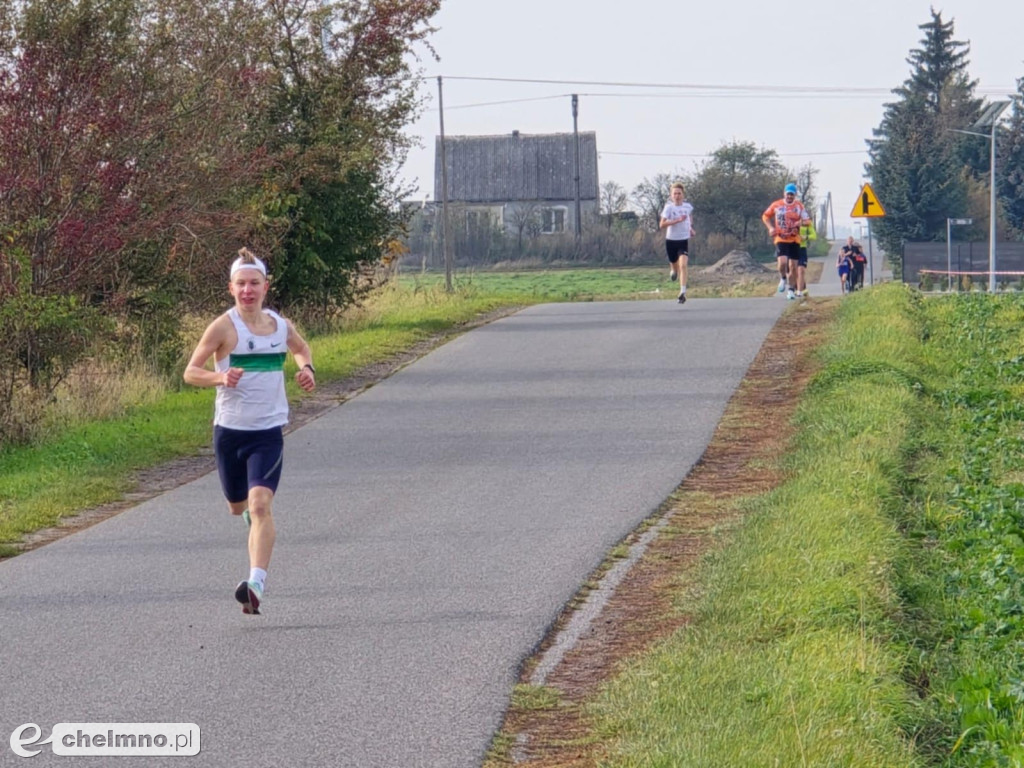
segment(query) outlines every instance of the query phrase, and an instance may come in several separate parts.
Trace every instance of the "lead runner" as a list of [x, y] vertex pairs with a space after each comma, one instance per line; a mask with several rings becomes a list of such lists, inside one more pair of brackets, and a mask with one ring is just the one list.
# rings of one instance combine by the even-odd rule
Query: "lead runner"
[[[236, 587], [235, 596], [245, 614], [259, 614], [276, 533], [272, 515], [272, 503], [281, 476], [283, 457], [283, 426], [288, 422], [288, 404], [285, 392], [283, 369], [287, 351], [291, 352], [299, 368], [294, 379], [307, 393], [315, 389], [315, 374], [309, 346], [290, 321], [263, 306], [270, 285], [266, 265], [245, 247], [230, 267], [228, 287], [236, 305], [208, 325], [185, 368], [183, 379], [191, 385], [217, 388], [214, 421], [214, 448], [222, 489], [232, 515], [246, 515], [251, 520], [248, 541], [250, 576]], [[205, 368], [213, 356], [214, 370]]]

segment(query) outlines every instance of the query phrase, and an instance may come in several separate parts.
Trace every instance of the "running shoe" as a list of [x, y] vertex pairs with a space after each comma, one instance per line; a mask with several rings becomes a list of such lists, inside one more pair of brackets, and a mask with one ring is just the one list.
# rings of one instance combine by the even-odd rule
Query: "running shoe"
[[782, 278], [779, 282], [777, 291], [782, 294], [786, 289], [787, 283], [786, 279]]
[[787, 290], [787, 299], [790, 300], [795, 300], [796, 296], [793, 290], [789, 290], [788, 292]]
[[796, 298], [803, 298], [804, 296], [804, 292], [799, 290], [795, 292]]
[[680, 293], [678, 297], [678, 302], [679, 304], [683, 304], [687, 301], [685, 292], [680, 292]]
[[670, 280], [674, 281], [678, 278], [678, 274], [675, 269], [670, 269], [669, 278]]
[[263, 590], [257, 583], [249, 581], [243, 581], [236, 587], [235, 594], [235, 598], [242, 606], [242, 614], [259, 615], [260, 613], [259, 609], [263, 595]]
[[243, 519], [247, 526], [251, 528], [251, 516], [249, 510], [245, 509], [241, 515]]

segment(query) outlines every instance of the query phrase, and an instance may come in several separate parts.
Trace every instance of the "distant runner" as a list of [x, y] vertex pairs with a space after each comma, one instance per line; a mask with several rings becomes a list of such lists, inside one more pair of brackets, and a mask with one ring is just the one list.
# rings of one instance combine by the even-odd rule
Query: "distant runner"
[[796, 298], [797, 267], [800, 255], [800, 226], [811, 220], [803, 205], [796, 200], [797, 188], [793, 182], [785, 185], [783, 198], [773, 202], [762, 215], [762, 220], [775, 243], [778, 269], [780, 276], [778, 291], [782, 292], [788, 288], [787, 298], [791, 300]]
[[841, 249], [841, 253], [845, 253], [849, 257], [851, 268], [849, 290], [852, 291], [859, 287], [862, 288], [864, 279], [864, 271], [867, 259], [860, 244], [855, 241], [852, 235], [848, 237], [847, 242]]
[[800, 228], [800, 246], [797, 267], [796, 298], [800, 298], [808, 294], [806, 283], [806, 270], [808, 262], [808, 254], [810, 242], [817, 239], [816, 230], [814, 224], [813, 219], [808, 219], [806, 223], [802, 224]]
[[854, 253], [853, 257], [854, 263], [853, 281], [860, 290], [864, 287], [865, 272], [867, 265], [867, 256], [864, 252], [863, 248], [860, 243], [854, 243]]
[[853, 266], [852, 254], [845, 245], [839, 251], [836, 266], [841, 285], [841, 291], [844, 295], [852, 290], [851, 277]]
[[666, 252], [670, 267], [669, 279], [674, 280], [678, 277], [680, 289], [678, 300], [680, 304], [686, 303], [686, 288], [688, 265], [688, 240], [695, 232], [692, 218], [693, 206], [685, 200], [684, 186], [680, 181], [671, 185], [671, 199], [665, 205], [661, 214], [659, 225], [660, 229], [666, 229]]

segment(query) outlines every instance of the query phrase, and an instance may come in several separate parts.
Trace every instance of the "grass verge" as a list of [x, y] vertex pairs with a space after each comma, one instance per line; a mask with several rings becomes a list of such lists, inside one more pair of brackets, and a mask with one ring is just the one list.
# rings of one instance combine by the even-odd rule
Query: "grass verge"
[[728, 545], [707, 557], [699, 585], [679, 597], [692, 613], [693, 622], [643, 658], [630, 665], [591, 703], [595, 727], [610, 744], [605, 764], [620, 766], [778, 765], [909, 766], [920, 764], [901, 716], [913, 702], [903, 679], [905, 648], [897, 641], [901, 607], [893, 573], [907, 556], [905, 545], [889, 514], [899, 492], [901, 449], [912, 429], [916, 394], [903, 380], [888, 375], [885, 365], [852, 366], [868, 350], [880, 360], [912, 360], [918, 354], [914, 319], [900, 290], [885, 290], [844, 301], [823, 353], [823, 368], [804, 395], [796, 413], [797, 431], [779, 468], [790, 479], [770, 493], [742, 502], [747, 517]]

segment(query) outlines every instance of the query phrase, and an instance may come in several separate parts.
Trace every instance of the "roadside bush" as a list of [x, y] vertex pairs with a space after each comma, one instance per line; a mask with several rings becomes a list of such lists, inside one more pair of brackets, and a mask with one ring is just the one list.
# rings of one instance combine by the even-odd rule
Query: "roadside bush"
[[72, 368], [112, 332], [112, 323], [99, 309], [84, 305], [73, 296], [37, 296], [29, 294], [9, 297], [0, 302], [0, 327], [4, 332], [4, 344], [0, 345], [0, 443], [23, 438], [30, 430], [24, 421], [31, 418], [35, 407], [19, 413], [15, 406], [16, 401], [39, 403], [51, 397], [54, 390], [70, 372]]

